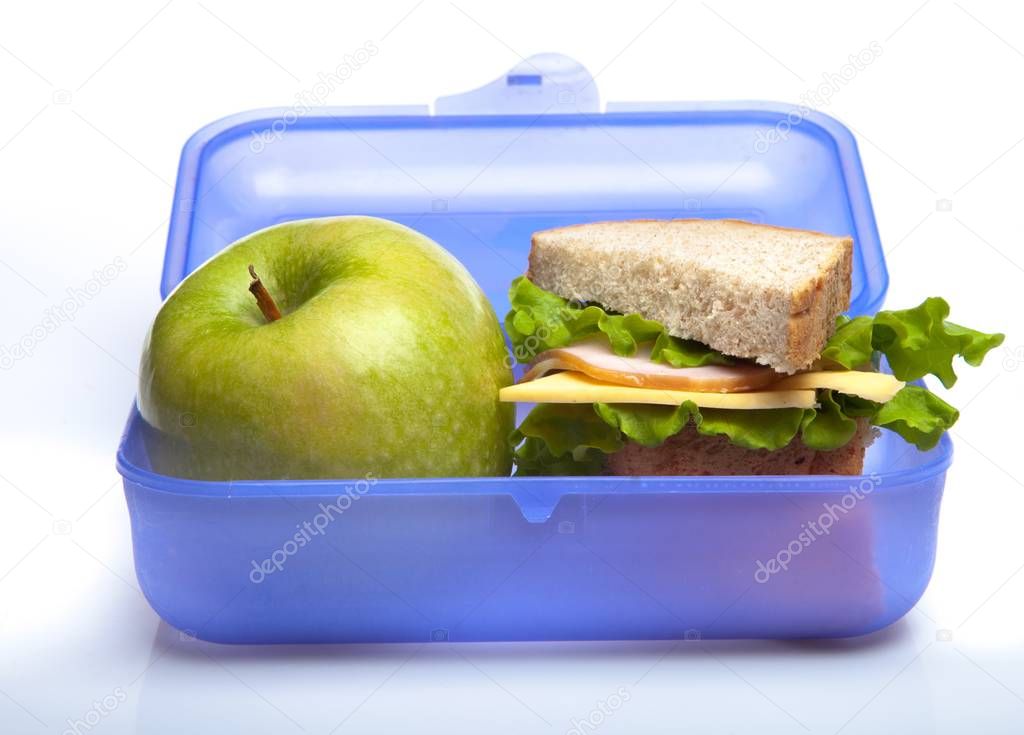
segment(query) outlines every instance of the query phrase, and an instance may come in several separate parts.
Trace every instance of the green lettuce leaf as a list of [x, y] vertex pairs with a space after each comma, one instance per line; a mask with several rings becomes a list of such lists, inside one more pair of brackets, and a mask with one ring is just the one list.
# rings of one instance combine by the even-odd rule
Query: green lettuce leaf
[[573, 302], [540, 288], [523, 276], [513, 280], [509, 293], [511, 308], [505, 319], [505, 326], [513, 346], [514, 358], [521, 363], [530, 362], [543, 351], [569, 345], [594, 336], [604, 336], [615, 354], [623, 356], [634, 356], [640, 344], [653, 342], [652, 359], [676, 367], [690, 367], [708, 364], [732, 364], [732, 360], [698, 342], [670, 337], [661, 323], [633, 314], [622, 315], [606, 311], [598, 305]]
[[621, 448], [623, 444], [620, 432], [607, 424], [596, 413], [592, 404], [540, 404], [533, 408], [518, 428], [512, 432], [509, 441], [513, 448], [517, 475], [600, 475], [604, 467], [604, 456]]
[[764, 449], [773, 450], [781, 448], [789, 444], [800, 429], [805, 410], [798, 408], [751, 410], [701, 408], [696, 426], [699, 433], [706, 435], [725, 435], [733, 444], [750, 449]]
[[738, 410], [699, 408], [689, 401], [677, 406], [665, 406], [630, 404], [594, 404], [594, 410], [598, 416], [628, 439], [649, 447], [656, 447], [685, 428], [692, 419], [698, 431], [706, 435], [726, 435], [734, 444], [753, 449], [776, 449], [786, 446], [799, 431], [804, 413], [803, 409]]
[[901, 381], [915, 381], [930, 373], [938, 378], [947, 389], [957, 382], [952, 360], [959, 355], [971, 366], [979, 366], [988, 352], [1003, 343], [1004, 335], [984, 333], [946, 321], [950, 308], [945, 300], [932, 296], [914, 308], [896, 311], [881, 311], [873, 317], [859, 317], [852, 320], [842, 316], [837, 322], [837, 329], [822, 352], [824, 359], [852, 369], [871, 361], [872, 353], [879, 352], [885, 356], [894, 375]]
[[599, 475], [604, 472], [606, 454], [597, 448], [585, 447], [580, 451], [569, 452], [559, 456], [554, 455], [544, 439], [527, 436], [515, 450], [516, 476], [554, 476]]
[[601, 419], [595, 411], [592, 404], [538, 404], [527, 416], [511, 437], [514, 446], [523, 438], [530, 437], [544, 440], [554, 456], [561, 456], [582, 447], [596, 448], [606, 453], [617, 451], [623, 444], [619, 431]]
[[882, 405], [876, 414], [870, 419], [872, 424], [892, 430], [921, 450], [928, 450], [936, 446], [943, 433], [954, 425], [958, 418], [959, 412], [939, 397], [922, 387], [908, 384], [894, 398]]
[[821, 354], [821, 358], [851, 369], [870, 363], [874, 352], [872, 345], [873, 318], [869, 316], [861, 316], [854, 319], [842, 315], [837, 318], [835, 331], [827, 343]]
[[594, 409], [599, 417], [608, 425], [618, 430], [629, 439], [648, 447], [657, 447], [668, 438], [680, 432], [687, 424], [692, 416], [699, 416], [699, 410], [695, 404], [687, 401], [678, 406], [643, 405], [637, 404], [594, 404]]
[[845, 445], [853, 438], [857, 428], [856, 420], [846, 413], [844, 406], [839, 403], [831, 390], [820, 390], [817, 395], [819, 408], [806, 410], [801, 425], [801, 439], [807, 447], [820, 451], [833, 450]]
[[692, 419], [699, 432], [708, 435], [725, 435], [735, 444], [753, 449], [778, 449], [788, 444], [799, 431], [805, 413], [803, 409], [745, 410], [699, 409], [694, 403], [687, 402], [679, 406], [663, 406], [628, 404], [542, 404], [535, 407], [512, 436], [518, 475], [579, 475], [598, 474], [603, 471], [602, 453], [616, 452], [628, 439], [649, 447], [656, 447], [685, 428]]
[[610, 315], [597, 306], [592, 305], [587, 307], [587, 311], [600, 312], [597, 322], [599, 330], [607, 337], [613, 352], [618, 355], [625, 356], [632, 356], [636, 354], [639, 344], [656, 340], [665, 330], [659, 322], [645, 319], [636, 314], [622, 315]]
[[985, 357], [990, 350], [1001, 345], [1006, 337], [1001, 333], [984, 333], [947, 321], [943, 323], [948, 333], [960, 338], [961, 344], [959, 353], [969, 365], [976, 367], [981, 365]]
[[905, 387], [885, 405], [827, 390], [818, 391], [818, 409], [739, 410], [700, 408], [688, 402], [677, 407], [627, 404], [541, 404], [535, 407], [512, 436], [518, 475], [590, 475], [604, 472], [604, 455], [619, 450], [627, 439], [654, 448], [684, 429], [692, 421], [700, 434], [726, 436], [731, 443], [745, 448], [775, 450], [785, 447], [799, 435], [805, 445], [819, 451], [831, 451], [847, 444], [855, 434], [857, 417], [867, 417], [870, 423], [893, 431], [921, 450], [931, 449], [958, 418], [957, 410], [924, 388], [910, 385]]
[[[537, 287], [524, 276], [514, 279], [510, 287], [509, 296], [512, 306], [505, 319], [505, 326], [513, 345], [516, 359], [521, 362], [528, 362], [540, 352], [569, 344], [575, 334], [583, 331], [583, 324], [576, 325], [580, 310], [571, 308], [568, 301]], [[588, 331], [588, 336], [596, 331], [596, 325]]]
[[733, 365], [735, 361], [708, 347], [702, 343], [694, 340], [686, 340], [670, 335], [663, 330], [657, 337], [651, 352], [651, 359], [655, 362], [661, 362], [677, 368], [694, 367], [712, 364]]
[[873, 417], [881, 407], [882, 404], [857, 396], [842, 393], [832, 392], [832, 398], [839, 406], [843, 414], [850, 417]]

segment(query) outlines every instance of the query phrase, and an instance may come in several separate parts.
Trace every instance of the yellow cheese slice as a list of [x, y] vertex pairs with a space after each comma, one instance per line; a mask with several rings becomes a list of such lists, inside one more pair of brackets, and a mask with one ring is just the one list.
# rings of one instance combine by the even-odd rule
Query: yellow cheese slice
[[501, 389], [499, 396], [502, 402], [569, 403], [610, 403], [678, 405], [690, 400], [699, 407], [731, 409], [815, 408], [815, 390], [778, 390], [737, 393], [703, 393], [668, 389], [625, 386], [602, 382], [580, 373], [567, 371]]
[[859, 371], [816, 371], [788, 376], [774, 383], [764, 390], [786, 390], [831, 389], [841, 393], [858, 396], [873, 401], [881, 403], [889, 401], [904, 387], [905, 383], [886, 373]]

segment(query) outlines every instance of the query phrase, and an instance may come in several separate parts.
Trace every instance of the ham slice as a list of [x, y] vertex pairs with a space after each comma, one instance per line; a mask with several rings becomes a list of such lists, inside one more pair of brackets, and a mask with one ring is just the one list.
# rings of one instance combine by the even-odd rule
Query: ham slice
[[605, 340], [589, 340], [562, 348], [552, 349], [539, 354], [520, 382], [533, 380], [555, 370], [571, 370], [583, 373], [597, 380], [628, 386], [673, 389], [688, 391], [728, 393], [761, 389], [784, 377], [769, 367], [746, 362], [730, 366], [718, 365], [678, 368], [650, 360], [651, 345], [642, 345], [634, 357], [625, 357], [614, 354]]

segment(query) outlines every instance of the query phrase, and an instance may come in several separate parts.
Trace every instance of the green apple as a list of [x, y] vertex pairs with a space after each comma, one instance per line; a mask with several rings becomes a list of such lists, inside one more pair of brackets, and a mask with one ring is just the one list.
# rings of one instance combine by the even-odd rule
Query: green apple
[[[350, 216], [288, 222], [258, 232], [233, 244], [188, 276], [164, 302], [147, 337], [141, 364], [138, 406], [145, 421], [157, 430], [158, 445], [150, 450], [154, 469], [165, 474], [205, 479], [357, 478], [508, 475], [511, 461], [507, 438], [513, 427], [514, 407], [498, 402], [498, 390], [513, 382], [503, 338], [492, 306], [463, 265], [429, 238], [395, 222], [369, 217]], [[260, 281], [251, 283], [250, 265]]]

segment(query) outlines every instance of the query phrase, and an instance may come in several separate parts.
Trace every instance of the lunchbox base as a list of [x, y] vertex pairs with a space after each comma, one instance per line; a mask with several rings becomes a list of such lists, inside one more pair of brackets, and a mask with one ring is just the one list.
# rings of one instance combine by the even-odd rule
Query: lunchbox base
[[887, 433], [870, 449], [864, 477], [734, 478], [486, 478], [462, 480], [382, 480], [364, 494], [350, 492], [345, 482], [261, 483], [186, 482], [149, 473], [138, 414], [134, 412], [123, 443], [120, 463], [131, 520], [136, 569], [140, 586], [155, 611], [182, 634], [213, 642], [238, 644], [769, 638], [834, 638], [864, 635], [890, 625], [908, 612], [924, 592], [933, 567], [939, 506], [951, 449], [947, 440], [931, 453], [920, 453]]

